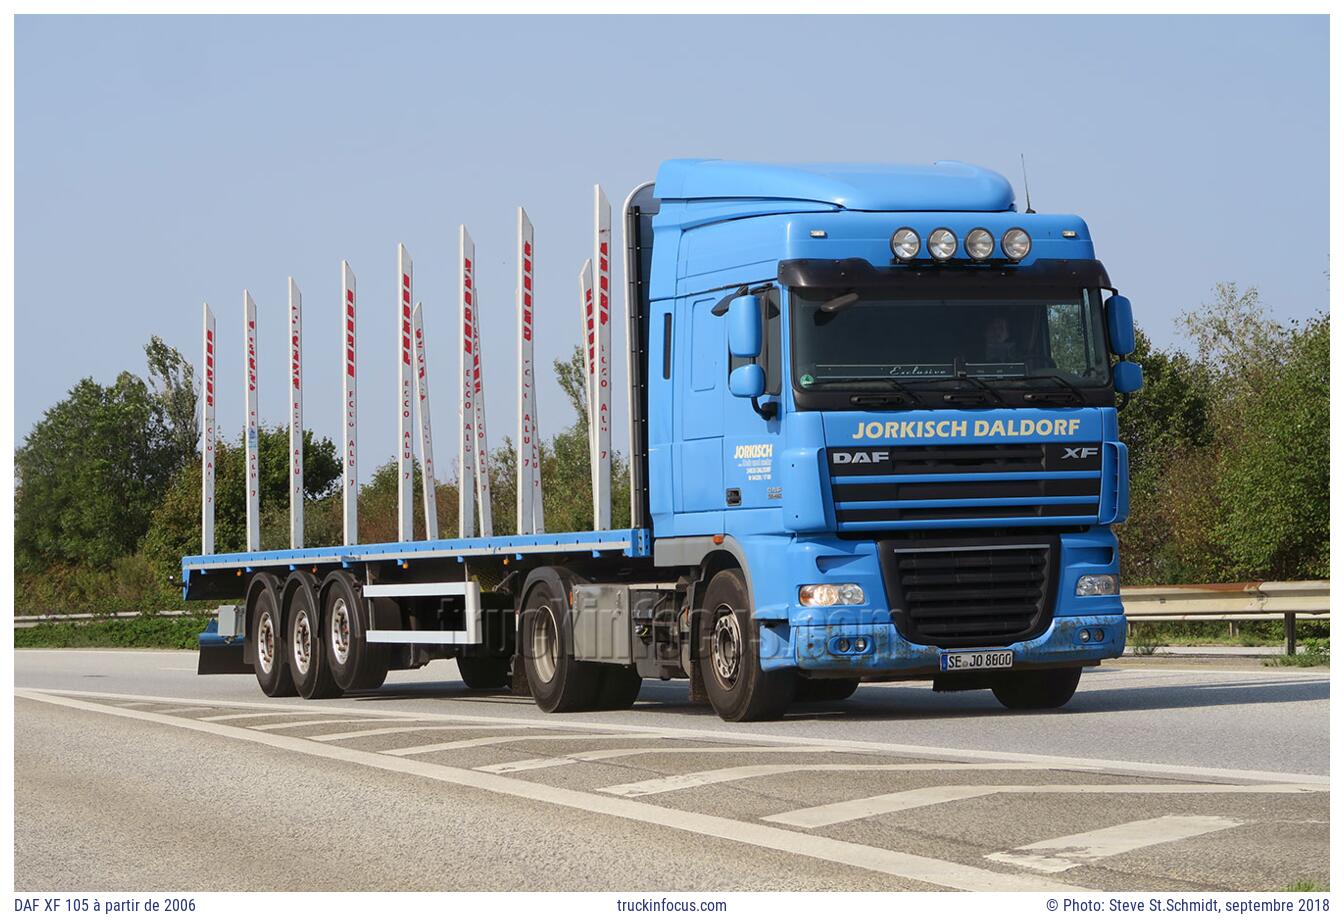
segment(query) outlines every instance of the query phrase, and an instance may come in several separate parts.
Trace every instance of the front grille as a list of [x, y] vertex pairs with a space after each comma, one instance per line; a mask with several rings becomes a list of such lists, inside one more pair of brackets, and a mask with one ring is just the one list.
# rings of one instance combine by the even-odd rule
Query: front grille
[[881, 541], [878, 545], [894, 624], [910, 641], [947, 647], [965, 647], [1008, 643], [1031, 638], [1043, 632], [1053, 606], [1058, 539], [1050, 537], [1022, 541], [1012, 537], [985, 538], [950, 541]]
[[1027, 444], [894, 445], [860, 449], [831, 448], [828, 453], [836, 521], [841, 530], [878, 530], [885, 526], [901, 529], [917, 528], [921, 522], [1051, 519], [1069, 518], [1073, 524], [1098, 517], [1102, 466], [1099, 443], [1049, 443]]

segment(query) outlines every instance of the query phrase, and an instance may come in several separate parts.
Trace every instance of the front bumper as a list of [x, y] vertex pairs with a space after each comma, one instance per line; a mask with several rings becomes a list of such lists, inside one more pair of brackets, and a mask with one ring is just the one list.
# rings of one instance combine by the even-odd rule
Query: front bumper
[[[840, 674], [911, 676], [938, 674], [941, 648], [931, 645], [914, 644], [904, 638], [892, 624], [869, 623], [796, 626], [790, 630], [791, 636], [777, 648], [782, 659], [777, 666], [795, 666], [805, 672], [824, 672], [827, 677]], [[991, 646], [1013, 650], [1015, 667], [1045, 667], [1075, 665], [1121, 656], [1126, 643], [1126, 620], [1123, 614], [1085, 616], [1057, 616], [1040, 637], [1009, 644]], [[1084, 628], [1092, 632], [1100, 627], [1104, 640], [1083, 642], [1079, 635]], [[867, 638], [865, 653], [853, 652], [855, 639]], [[850, 651], [839, 652], [837, 640], [847, 639]]]

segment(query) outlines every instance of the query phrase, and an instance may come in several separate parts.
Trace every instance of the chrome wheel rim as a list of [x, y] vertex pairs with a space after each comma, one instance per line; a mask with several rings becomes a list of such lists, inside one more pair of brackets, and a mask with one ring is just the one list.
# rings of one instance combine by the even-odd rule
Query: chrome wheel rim
[[295, 619], [293, 650], [294, 664], [299, 674], [307, 674], [311, 663], [313, 639], [309, 614], [306, 610], [301, 610], [294, 613]]
[[338, 663], [344, 665], [347, 661], [349, 656], [351, 643], [351, 623], [347, 604], [343, 598], [338, 598], [333, 605], [331, 617], [331, 647], [333, 655]]
[[711, 648], [711, 662], [716, 678], [725, 689], [733, 689], [740, 674], [742, 655], [741, 633], [736, 614], [730, 607], [720, 606], [716, 612]]
[[558, 627], [554, 613], [550, 607], [544, 605], [537, 608], [533, 615], [530, 642], [530, 648], [535, 670], [538, 678], [543, 683], [551, 683], [557, 671]]
[[263, 672], [269, 674], [273, 671], [276, 647], [273, 616], [271, 611], [265, 610], [259, 614], [256, 642], [257, 646], [256, 651], [257, 659]]

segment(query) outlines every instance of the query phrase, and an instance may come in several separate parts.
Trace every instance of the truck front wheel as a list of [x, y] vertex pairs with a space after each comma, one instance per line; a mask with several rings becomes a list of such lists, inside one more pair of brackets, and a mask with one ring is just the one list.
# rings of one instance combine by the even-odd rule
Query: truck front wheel
[[721, 719], [734, 722], [778, 719], [793, 701], [797, 680], [796, 672], [790, 668], [765, 671], [761, 665], [759, 623], [752, 618], [746, 584], [741, 571], [728, 568], [714, 575], [705, 591], [703, 611], [700, 615], [700, 660], [706, 694]]
[[1073, 696], [1081, 676], [1081, 667], [1027, 671], [1006, 674], [996, 679], [992, 686], [992, 691], [1001, 704], [1010, 709], [1051, 709], [1063, 707]]

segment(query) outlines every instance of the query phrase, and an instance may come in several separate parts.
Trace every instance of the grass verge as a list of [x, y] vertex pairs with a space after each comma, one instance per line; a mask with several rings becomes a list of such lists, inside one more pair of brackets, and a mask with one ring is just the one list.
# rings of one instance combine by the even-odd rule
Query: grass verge
[[15, 648], [138, 648], [197, 649], [197, 635], [204, 630], [208, 617], [202, 615], [175, 617], [143, 616], [123, 619], [98, 619], [76, 622], [40, 623], [33, 627], [15, 629]]

